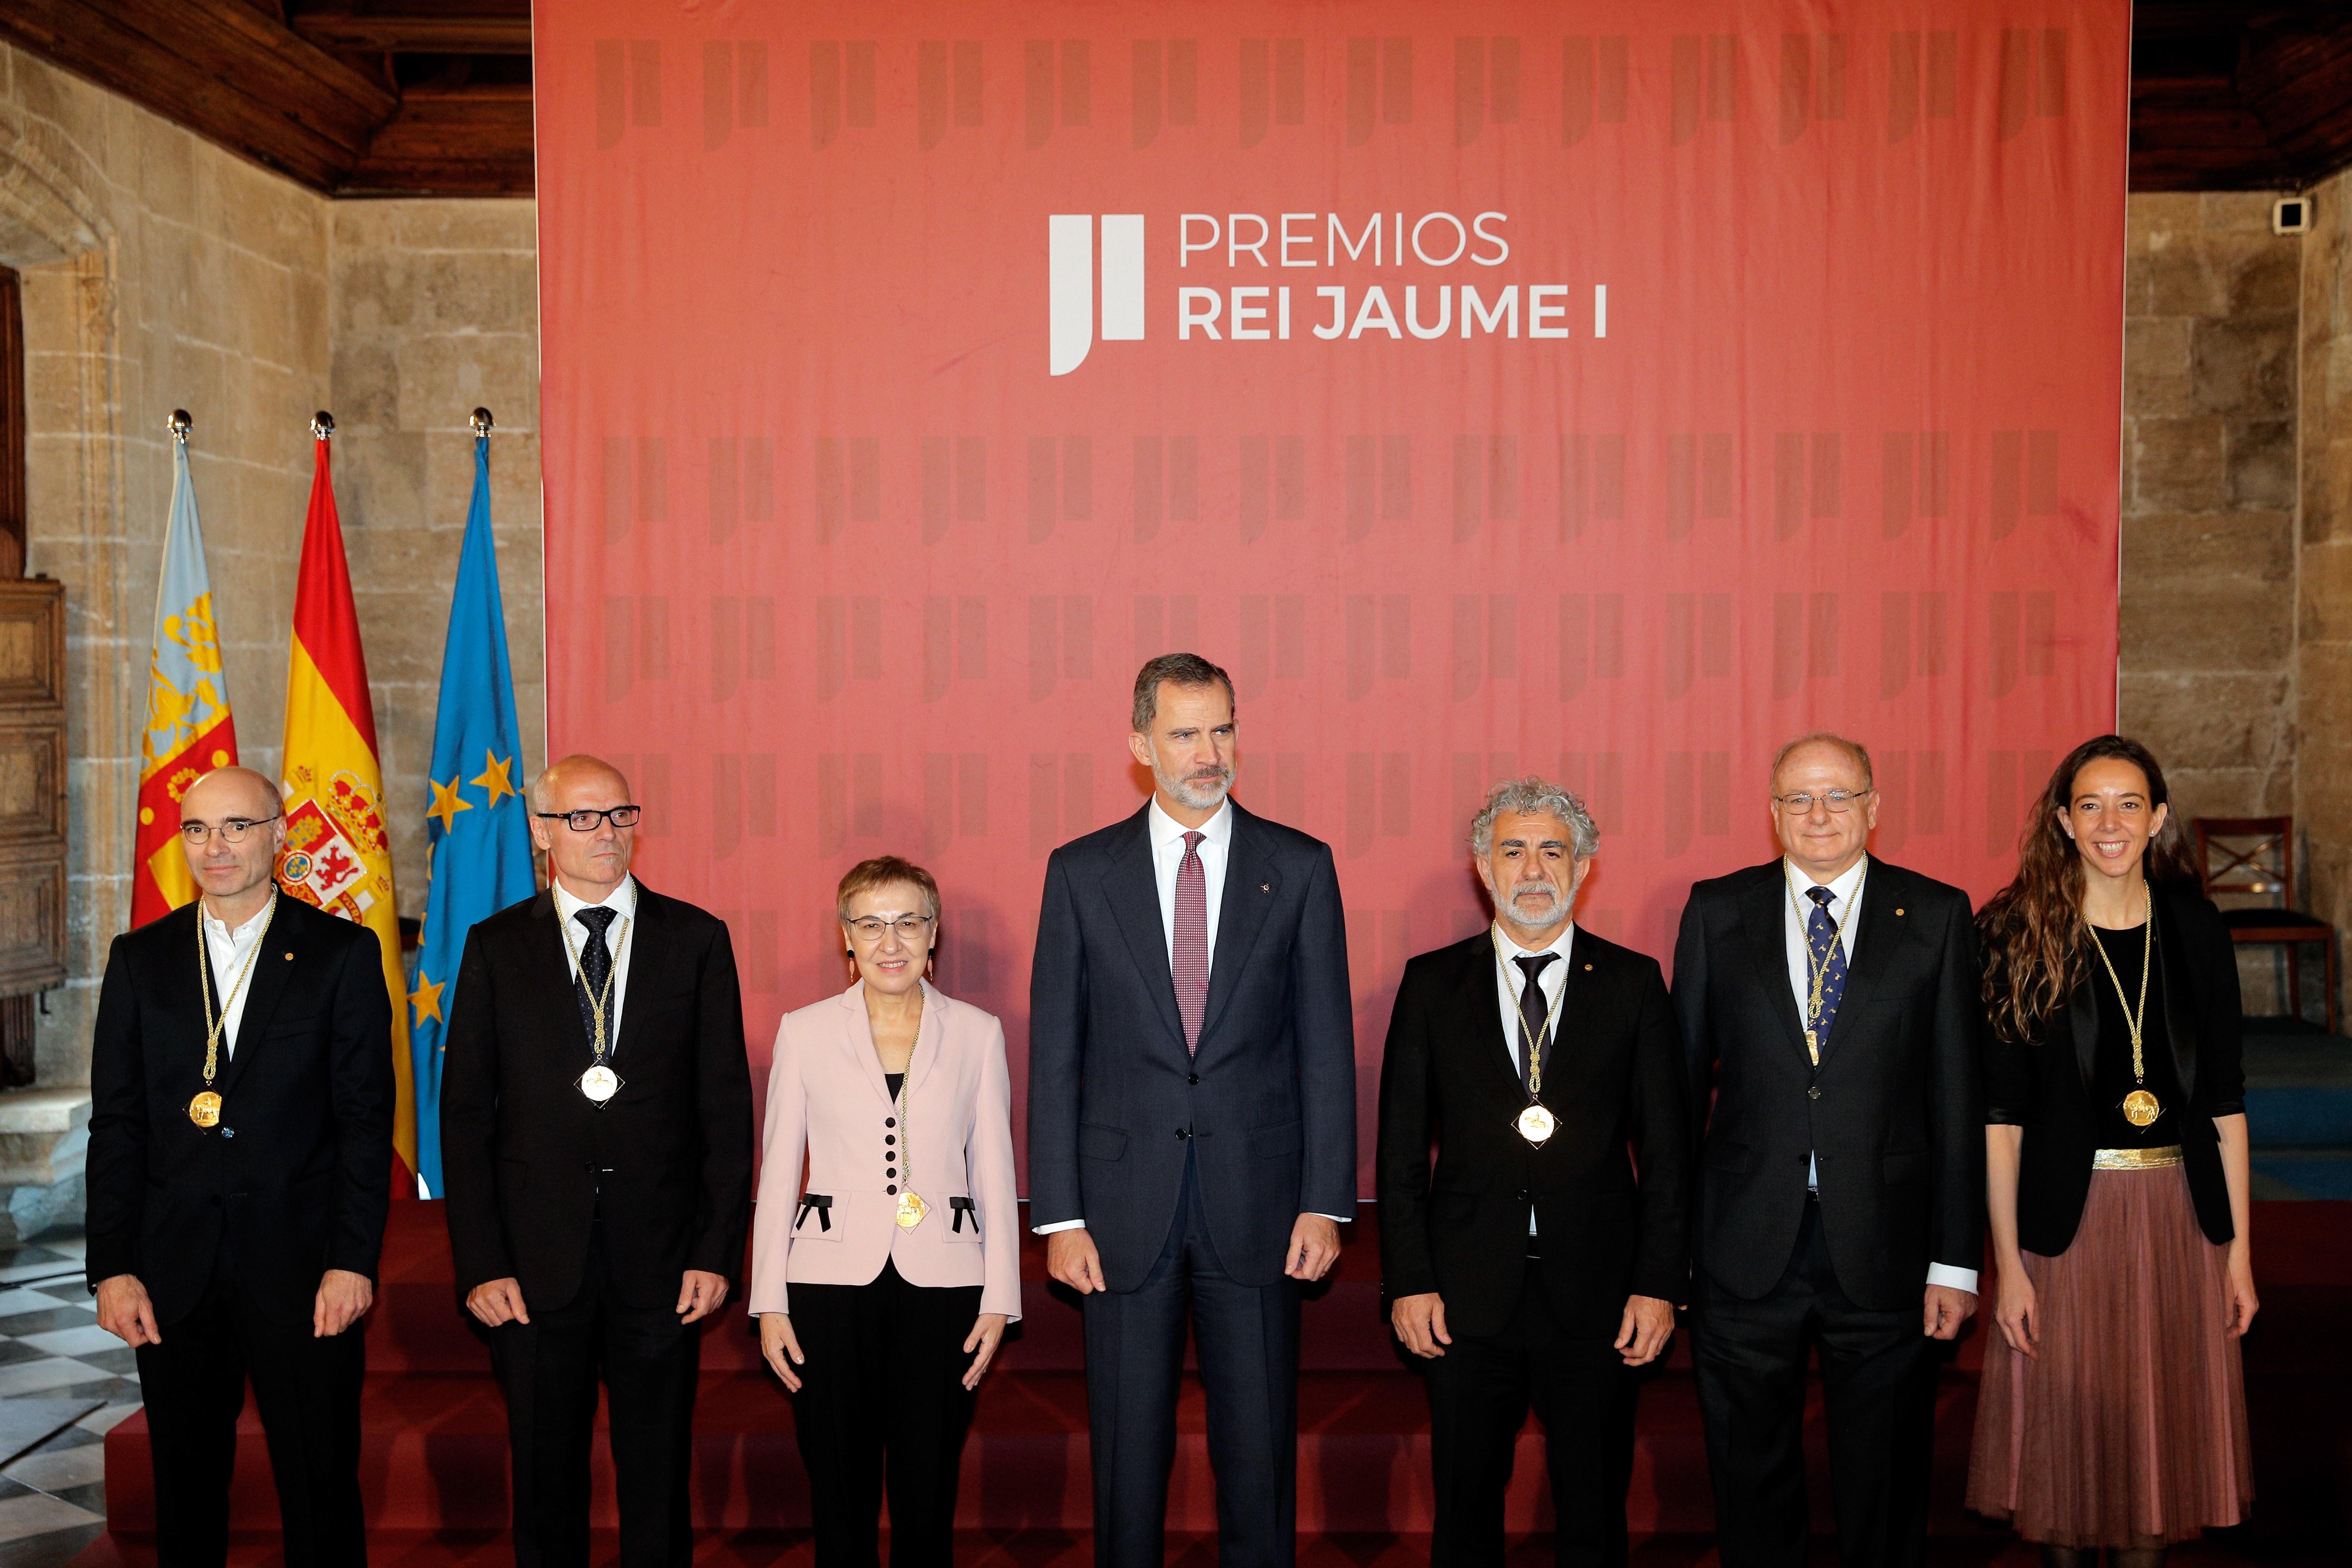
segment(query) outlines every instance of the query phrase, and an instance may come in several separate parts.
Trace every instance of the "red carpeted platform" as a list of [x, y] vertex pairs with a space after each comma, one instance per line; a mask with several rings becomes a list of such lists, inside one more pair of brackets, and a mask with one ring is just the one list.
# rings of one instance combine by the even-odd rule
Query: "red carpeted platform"
[[[421, 1563], [499, 1561], [507, 1505], [504, 1415], [484, 1347], [457, 1306], [438, 1203], [398, 1203], [392, 1211], [379, 1306], [371, 1318], [362, 1481], [387, 1561]], [[2255, 1427], [2259, 1534], [2273, 1552], [2347, 1541], [2347, 1477], [2352, 1477], [2352, 1354], [2341, 1328], [2352, 1308], [2352, 1204], [2258, 1205], [2264, 1316], [2246, 1352]], [[1399, 1361], [1377, 1307], [1378, 1239], [1369, 1223], [1357, 1225], [1335, 1277], [1304, 1308], [1298, 1526], [1308, 1536], [1357, 1542], [1341, 1554], [1360, 1564], [1385, 1555], [1384, 1541], [1429, 1528], [1426, 1414], [1419, 1381]], [[1091, 1510], [1078, 1313], [1073, 1298], [1044, 1280], [1041, 1247], [1024, 1257], [1027, 1316], [984, 1386], [965, 1460], [958, 1521], [975, 1552], [1009, 1549], [1032, 1568], [1083, 1543]], [[759, 1363], [747, 1320], [732, 1309], [705, 1341], [694, 1481], [697, 1518], [714, 1562], [780, 1562], [794, 1556], [808, 1514], [788, 1400]], [[1711, 1526], [1703, 1446], [1685, 1349], [1643, 1387], [1630, 1523], [1681, 1563], [1693, 1558], [1672, 1542], [1703, 1542]], [[1983, 1562], [2002, 1538], [1959, 1508], [1984, 1321], [1947, 1369], [1939, 1403], [1935, 1530]], [[138, 1562], [154, 1530], [144, 1418], [133, 1415], [107, 1436], [109, 1536], [86, 1561]], [[1213, 1501], [1197, 1385], [1181, 1404], [1171, 1529], [1200, 1535], [1213, 1530]], [[275, 1498], [257, 1420], [249, 1408], [240, 1431], [234, 1520], [240, 1535], [265, 1552], [275, 1523]], [[1514, 1531], [1548, 1530], [1537, 1427], [1528, 1428], [1509, 1505]], [[610, 1473], [600, 1444], [595, 1509], [599, 1527], [614, 1525]], [[1815, 1410], [1816, 1521], [1830, 1517]]]

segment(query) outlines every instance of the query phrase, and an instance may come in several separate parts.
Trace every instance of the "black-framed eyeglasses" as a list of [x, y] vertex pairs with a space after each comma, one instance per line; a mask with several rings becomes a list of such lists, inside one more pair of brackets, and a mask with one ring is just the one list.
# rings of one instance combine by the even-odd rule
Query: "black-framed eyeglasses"
[[633, 827], [640, 819], [642, 809], [638, 805], [629, 804], [604, 809], [586, 809], [555, 813], [533, 813], [534, 816], [541, 819], [563, 821], [571, 831], [583, 834], [595, 831], [601, 822], [607, 820], [616, 828]]
[[912, 942], [919, 939], [933, 922], [935, 916], [907, 914], [887, 921], [879, 917], [870, 916], [846, 920], [843, 922], [862, 942], [877, 943], [886, 930], [895, 930], [902, 941]]
[[251, 828], [279, 819], [280, 813], [261, 818], [228, 817], [215, 825], [198, 820], [183, 821], [178, 831], [187, 843], [194, 845], [203, 843], [216, 831], [223, 841], [232, 844], [242, 843]]
[[1854, 802], [1874, 793], [1871, 788], [1853, 792], [1835, 790], [1818, 795], [1810, 793], [1799, 792], [1773, 797], [1784, 813], [1795, 816], [1808, 815], [1817, 802], [1832, 814], [1846, 814]]

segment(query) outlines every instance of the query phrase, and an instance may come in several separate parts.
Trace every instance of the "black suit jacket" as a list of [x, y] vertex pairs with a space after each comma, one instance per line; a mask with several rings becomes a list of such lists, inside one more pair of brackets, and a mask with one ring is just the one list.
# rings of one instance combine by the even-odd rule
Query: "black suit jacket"
[[1399, 987], [1387, 1037], [1381, 1089], [1377, 1183], [1386, 1297], [1440, 1292], [1452, 1332], [1496, 1333], [1510, 1322], [1523, 1281], [1530, 1209], [1540, 1230], [1544, 1289], [1562, 1331], [1578, 1336], [1614, 1335], [1629, 1293], [1682, 1302], [1687, 1283], [1688, 1092], [1669, 994], [1655, 961], [1580, 929], [1574, 934], [1542, 1099], [1559, 1119], [1557, 1131], [1539, 1150], [1526, 1144], [1511, 1125], [1527, 1101], [1499, 1013], [1495, 947], [1489, 931], [1411, 960]]
[[1033, 1225], [1085, 1220], [1112, 1290], [1134, 1290], [1159, 1257], [1174, 1219], [1188, 1145], [1196, 1151], [1202, 1199], [1222, 1262], [1238, 1282], [1261, 1287], [1280, 1279], [1292, 1226], [1302, 1211], [1352, 1217], [1356, 1178], [1354, 1039], [1343, 912], [1329, 847], [1310, 837], [1252, 815], [1236, 804], [1206, 1006], [1196, 1057], [1187, 1058], [1143, 811], [1055, 850], [1046, 868], [1032, 981], [1027, 1133]]
[[1673, 986], [1703, 1144], [1694, 1262], [1731, 1296], [1753, 1300], [1771, 1291], [1790, 1262], [1805, 1205], [1808, 1154], [1818, 1152], [1822, 1215], [1839, 1286], [1861, 1307], [1885, 1311], [1917, 1305], [1931, 1262], [1974, 1270], [1982, 1268], [1983, 1142], [1977, 961], [1971, 908], [1962, 890], [1873, 858], [1864, 880], [1848, 978], [1817, 1075], [1810, 1066], [1788, 962], [1783, 913], [1790, 895], [1780, 860], [1695, 885], [1682, 919]]
[[625, 1084], [601, 1110], [578, 1092], [577, 1079], [593, 1061], [551, 892], [542, 892], [476, 923], [467, 937], [446, 1035], [440, 1109], [447, 1219], [460, 1291], [495, 1279], [518, 1278], [528, 1307], [561, 1307], [578, 1295], [600, 1199], [612, 1289], [633, 1308], [674, 1304], [684, 1270], [738, 1275], [748, 1222], [752, 1160], [751, 1094], [736, 967], [725, 923], [694, 906], [656, 893], [639, 882], [627, 983], [611, 1064]]
[[[2234, 949], [2216, 906], [2191, 888], [2158, 892], [2157, 971], [2150, 980], [2187, 1100], [2178, 1122], [2188, 1180], [2202, 1233], [2218, 1245], [2233, 1239], [2234, 1230], [2213, 1119], [2243, 1112], [2241, 996]], [[2017, 1207], [2021, 1247], [2045, 1257], [2065, 1252], [2077, 1232], [2089, 1186], [2101, 1111], [2089, 1089], [2100, 1039], [2096, 984], [2105, 984], [2104, 972], [2094, 965], [2038, 1042], [2005, 1043], [1990, 1034], [1986, 1048], [1987, 1121], [2023, 1127]]]
[[262, 1312], [284, 1321], [308, 1320], [321, 1274], [331, 1268], [375, 1278], [391, 1190], [395, 1098], [389, 995], [373, 932], [282, 895], [251, 972], [231, 1056], [219, 1064], [215, 1088], [225, 1099], [219, 1127], [205, 1131], [189, 1121], [185, 1107], [202, 1087], [206, 1026], [199, 971], [198, 905], [194, 903], [114, 939], [103, 981], [91, 1059], [92, 1108], [87, 1158], [89, 1283], [135, 1274], [146, 1289], [162, 1326], [182, 1320], [199, 1304], [222, 1253]]

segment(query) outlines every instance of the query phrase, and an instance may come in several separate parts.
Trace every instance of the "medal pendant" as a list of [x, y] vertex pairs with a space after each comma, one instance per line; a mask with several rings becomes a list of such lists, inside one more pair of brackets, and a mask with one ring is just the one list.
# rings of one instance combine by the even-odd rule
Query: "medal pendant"
[[588, 1068], [578, 1080], [578, 1087], [583, 1097], [599, 1107], [611, 1100], [619, 1089], [622, 1081], [617, 1074], [608, 1067], [600, 1064]]
[[2137, 1089], [2126, 1095], [2122, 1103], [2122, 1110], [2126, 1121], [2136, 1127], [2145, 1128], [2152, 1124], [2161, 1115], [2161, 1107], [2158, 1097], [2145, 1089]]
[[196, 1094], [189, 1103], [187, 1110], [191, 1121], [199, 1129], [209, 1130], [218, 1126], [224, 1098], [218, 1093], [208, 1089]]
[[1515, 1123], [1518, 1134], [1532, 1147], [1540, 1147], [1556, 1132], [1557, 1121], [1553, 1113], [1541, 1104], [1531, 1104], [1519, 1113]]
[[928, 1204], [919, 1194], [910, 1190], [901, 1193], [897, 1201], [896, 1224], [902, 1228], [913, 1228], [920, 1224], [928, 1213]]

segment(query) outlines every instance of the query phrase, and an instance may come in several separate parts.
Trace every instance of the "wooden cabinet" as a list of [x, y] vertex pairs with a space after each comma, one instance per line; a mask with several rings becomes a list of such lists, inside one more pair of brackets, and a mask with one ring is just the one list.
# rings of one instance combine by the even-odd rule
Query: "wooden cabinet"
[[66, 979], [67, 805], [64, 584], [46, 578], [0, 579], [0, 1088], [33, 1082], [33, 998]]

